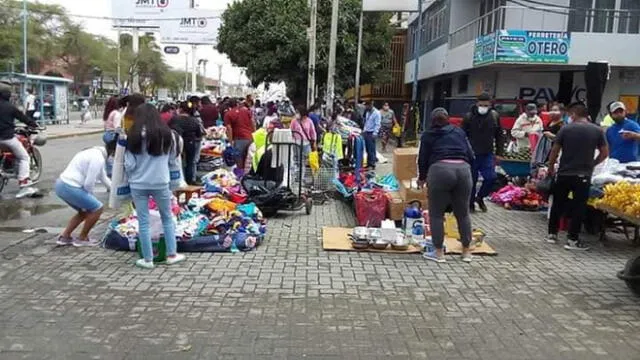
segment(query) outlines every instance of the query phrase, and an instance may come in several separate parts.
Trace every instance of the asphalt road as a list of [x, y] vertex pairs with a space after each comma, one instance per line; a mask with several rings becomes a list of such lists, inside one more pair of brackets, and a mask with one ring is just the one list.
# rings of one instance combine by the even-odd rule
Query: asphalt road
[[[101, 135], [89, 135], [48, 141], [46, 145], [40, 148], [43, 158], [44, 169], [40, 181], [36, 186], [43, 196], [41, 198], [15, 199], [18, 188], [16, 181], [11, 180], [0, 196], [0, 232], [22, 232], [45, 227], [49, 232], [55, 233], [65, 226], [69, 218], [74, 214], [73, 210], [57, 198], [53, 190], [53, 186], [57, 178], [74, 155], [78, 152], [89, 147], [102, 144]], [[96, 190], [98, 198], [106, 204], [107, 196], [105, 188], [98, 184]]]

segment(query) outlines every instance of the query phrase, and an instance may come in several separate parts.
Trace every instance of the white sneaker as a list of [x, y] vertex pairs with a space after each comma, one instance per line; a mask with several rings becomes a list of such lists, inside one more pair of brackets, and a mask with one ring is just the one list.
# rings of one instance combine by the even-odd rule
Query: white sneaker
[[16, 198], [19, 199], [32, 196], [36, 194], [38, 191], [38, 190], [32, 187], [22, 187], [16, 195]]
[[176, 255], [172, 257], [168, 256], [165, 263], [167, 265], [172, 265], [185, 261], [186, 259], [185, 255], [180, 254], [176, 254]]
[[142, 259], [138, 259], [135, 264], [138, 267], [146, 269], [154, 269], [155, 267], [153, 261], [147, 262], [143, 257]]
[[98, 246], [101, 242], [102, 241], [94, 239], [82, 240], [78, 239], [74, 239], [73, 244], [71, 244], [75, 247], [93, 247]]

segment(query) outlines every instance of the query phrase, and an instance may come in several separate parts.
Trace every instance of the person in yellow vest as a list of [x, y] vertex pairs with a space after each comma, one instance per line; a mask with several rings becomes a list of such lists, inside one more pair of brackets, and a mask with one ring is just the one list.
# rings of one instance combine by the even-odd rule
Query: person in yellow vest
[[136, 93], [125, 97], [127, 105], [124, 116], [122, 122], [122, 127], [127, 134], [129, 130], [133, 125], [134, 121], [134, 117], [133, 115], [137, 107], [145, 103], [145, 98], [143, 94]]

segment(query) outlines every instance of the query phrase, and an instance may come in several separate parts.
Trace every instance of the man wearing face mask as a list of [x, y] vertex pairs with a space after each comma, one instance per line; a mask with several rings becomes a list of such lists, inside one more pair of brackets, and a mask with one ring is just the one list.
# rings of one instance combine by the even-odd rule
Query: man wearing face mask
[[538, 115], [538, 110], [536, 104], [531, 103], [526, 105], [525, 112], [518, 117], [511, 131], [511, 135], [516, 139], [518, 148], [532, 148], [529, 137], [529, 135], [542, 132], [544, 127], [542, 120]]
[[372, 101], [367, 101], [366, 106], [365, 119], [363, 131], [363, 135], [367, 156], [367, 167], [374, 169], [377, 161], [376, 146], [376, 138], [380, 130], [381, 124], [381, 113], [374, 107]]
[[[495, 110], [491, 109], [492, 104], [490, 94], [484, 93], [478, 97], [476, 105], [472, 107], [471, 112], [465, 115], [463, 120], [462, 127], [468, 137], [475, 154], [475, 159], [472, 165], [472, 174], [473, 186], [470, 201], [470, 208], [473, 213], [475, 209], [476, 202], [484, 213], [488, 210], [483, 199], [489, 195], [493, 186], [496, 177], [495, 166], [496, 160], [500, 160], [503, 154], [505, 141], [503, 132], [500, 126], [499, 115]], [[479, 173], [483, 178], [483, 182], [478, 192], [475, 191]], [[496, 157], [494, 156], [494, 148]]]
[[607, 141], [610, 147], [610, 157], [624, 163], [638, 161], [638, 144], [640, 141], [640, 125], [634, 121], [630, 120], [626, 118], [626, 110], [625, 105], [621, 102], [614, 102], [609, 106], [608, 110], [614, 122], [606, 131], [606, 135]]

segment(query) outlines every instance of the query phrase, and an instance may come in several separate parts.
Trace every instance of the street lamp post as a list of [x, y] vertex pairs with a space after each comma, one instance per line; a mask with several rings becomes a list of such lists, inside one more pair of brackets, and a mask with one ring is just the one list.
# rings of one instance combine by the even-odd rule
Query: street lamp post
[[23, 0], [23, 8], [22, 12], [23, 22], [23, 63], [24, 61], [23, 68], [23, 73], [24, 75], [23, 82], [22, 97], [25, 94], [27, 86], [28, 63], [27, 44], [28, 20], [27, 4], [27, 0]]

